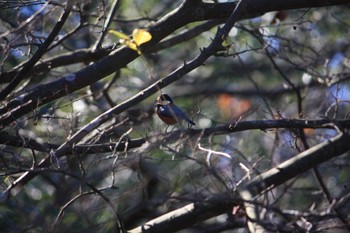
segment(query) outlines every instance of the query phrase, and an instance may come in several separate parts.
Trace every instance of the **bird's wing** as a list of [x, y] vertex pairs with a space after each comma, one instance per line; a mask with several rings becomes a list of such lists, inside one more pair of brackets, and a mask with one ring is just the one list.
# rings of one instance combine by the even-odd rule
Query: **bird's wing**
[[187, 116], [185, 112], [184, 112], [178, 107], [174, 104], [173, 104], [169, 106], [171, 107], [171, 108], [174, 113], [175, 113], [176, 117], [182, 120], [186, 120], [189, 123], [193, 125], [195, 125], [195, 123]]
[[171, 117], [174, 117], [179, 120], [185, 120], [191, 124], [194, 125], [196, 124], [187, 116], [185, 112], [184, 112], [178, 107], [174, 104], [167, 104], [169, 105], [164, 105], [160, 107], [160, 110], [163, 115]]
[[170, 104], [172, 105], [166, 105], [169, 107], [169, 111], [178, 118], [183, 120], [187, 120], [188, 118], [186, 114], [178, 107], [174, 104]]

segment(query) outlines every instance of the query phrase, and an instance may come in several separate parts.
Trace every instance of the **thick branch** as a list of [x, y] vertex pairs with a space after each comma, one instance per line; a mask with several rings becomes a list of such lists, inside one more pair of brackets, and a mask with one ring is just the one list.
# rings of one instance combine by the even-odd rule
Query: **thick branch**
[[248, 204], [253, 201], [255, 196], [265, 191], [276, 187], [297, 176], [334, 157], [344, 154], [350, 150], [350, 135], [347, 133], [342, 133], [329, 140], [319, 144], [305, 151], [262, 174], [257, 176], [250, 182], [246, 186], [240, 193], [242, 197], [246, 201], [246, 212], [249, 219], [248, 223], [248, 227], [251, 232], [266, 232], [264, 228], [260, 224], [261, 222], [258, 211], [254, 205]]
[[[87, 145], [81, 144], [76, 145], [69, 151], [66, 153], [79, 154], [104, 153], [116, 151], [123, 151], [141, 147], [146, 142], [152, 142], [152, 144], [157, 144], [157, 142], [168, 143], [172, 143], [187, 137], [195, 138], [199, 137], [203, 138], [215, 135], [220, 135], [227, 134], [249, 130], [258, 130], [285, 129], [301, 129], [310, 128], [315, 129], [324, 128], [333, 129], [331, 128], [350, 129], [350, 120], [330, 120], [326, 119], [320, 120], [310, 120], [288, 119], [281, 119], [279, 120], [268, 120], [246, 121], [242, 121], [230, 124], [202, 129], [189, 129], [185, 131], [181, 130], [173, 131], [169, 133], [160, 134], [137, 139], [131, 139], [127, 141], [122, 141], [117, 145], [111, 141], [111, 143]], [[41, 143], [31, 138], [14, 136], [4, 133], [0, 133], [0, 144], [22, 148], [22, 147], [48, 153], [52, 150], [58, 148], [59, 144]]]
[[[96, 51], [91, 51], [91, 49], [80, 49], [70, 52], [45, 59], [39, 63], [35, 65], [27, 75], [28, 76], [34, 76], [41, 73], [48, 72], [53, 69], [58, 67], [70, 65], [77, 63], [81, 63], [82, 62], [87, 63], [96, 61], [108, 55], [112, 50], [113, 46], [109, 46], [101, 49], [97, 49]], [[20, 64], [11, 70], [12, 71], [2, 73], [0, 77], [0, 84], [6, 83], [11, 81], [15, 77], [19, 71], [24, 64]]]
[[335, 137], [317, 145], [309, 149], [286, 161], [272, 169], [254, 178], [246, 187], [246, 189], [251, 191], [255, 195], [257, 195], [263, 191], [269, 188], [273, 188], [300, 174], [301, 174], [314, 167], [324, 162], [329, 160], [334, 157], [344, 154], [350, 150], [350, 135], [347, 133], [341, 133]]
[[127, 232], [131, 233], [144, 233], [167, 232], [169, 233], [178, 231], [189, 227], [197, 223], [221, 214], [231, 209], [233, 204], [233, 199], [226, 195], [217, 195], [207, 200], [199, 201], [196, 203], [192, 203], [185, 206], [179, 209], [170, 212], [152, 220], [146, 223], [141, 226]]

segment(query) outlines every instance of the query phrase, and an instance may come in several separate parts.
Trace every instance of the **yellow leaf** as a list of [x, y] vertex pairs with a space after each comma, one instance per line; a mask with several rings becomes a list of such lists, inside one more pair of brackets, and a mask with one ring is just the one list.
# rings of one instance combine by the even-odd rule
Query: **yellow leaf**
[[125, 34], [121, 32], [113, 30], [109, 30], [108, 32], [115, 35], [116, 36], [122, 39], [126, 40], [130, 40], [129, 36], [128, 36]]
[[124, 43], [125, 45], [129, 47], [129, 48], [134, 50], [138, 52], [140, 55], [140, 52], [137, 45], [133, 42], [129, 40], [125, 40]]
[[134, 40], [136, 45], [139, 46], [151, 40], [152, 38], [152, 36], [147, 30], [143, 29], [134, 29], [132, 35], [132, 36]]
[[147, 30], [143, 29], [134, 29], [132, 34], [133, 40], [132, 40], [125, 34], [121, 32], [113, 30], [109, 30], [109, 34], [110, 33], [120, 38], [120, 43], [125, 45], [134, 50], [138, 52], [138, 54], [141, 54], [141, 52], [139, 48], [139, 46], [151, 40], [152, 38], [152, 36]]

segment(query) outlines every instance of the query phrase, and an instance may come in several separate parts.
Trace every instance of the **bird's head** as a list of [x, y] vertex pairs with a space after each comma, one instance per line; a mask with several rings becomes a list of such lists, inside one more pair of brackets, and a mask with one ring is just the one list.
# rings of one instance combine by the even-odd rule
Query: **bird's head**
[[155, 102], [155, 105], [158, 106], [172, 104], [173, 102], [173, 101], [170, 96], [166, 94], [161, 94], [163, 95], [158, 96]]

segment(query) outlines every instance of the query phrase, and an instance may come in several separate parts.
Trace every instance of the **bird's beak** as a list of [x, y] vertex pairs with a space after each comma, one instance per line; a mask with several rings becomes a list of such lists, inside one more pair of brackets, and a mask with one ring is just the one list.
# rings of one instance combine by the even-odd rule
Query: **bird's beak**
[[170, 101], [166, 100], [156, 100], [154, 104], [155, 106], [158, 105], [167, 105], [171, 103]]

